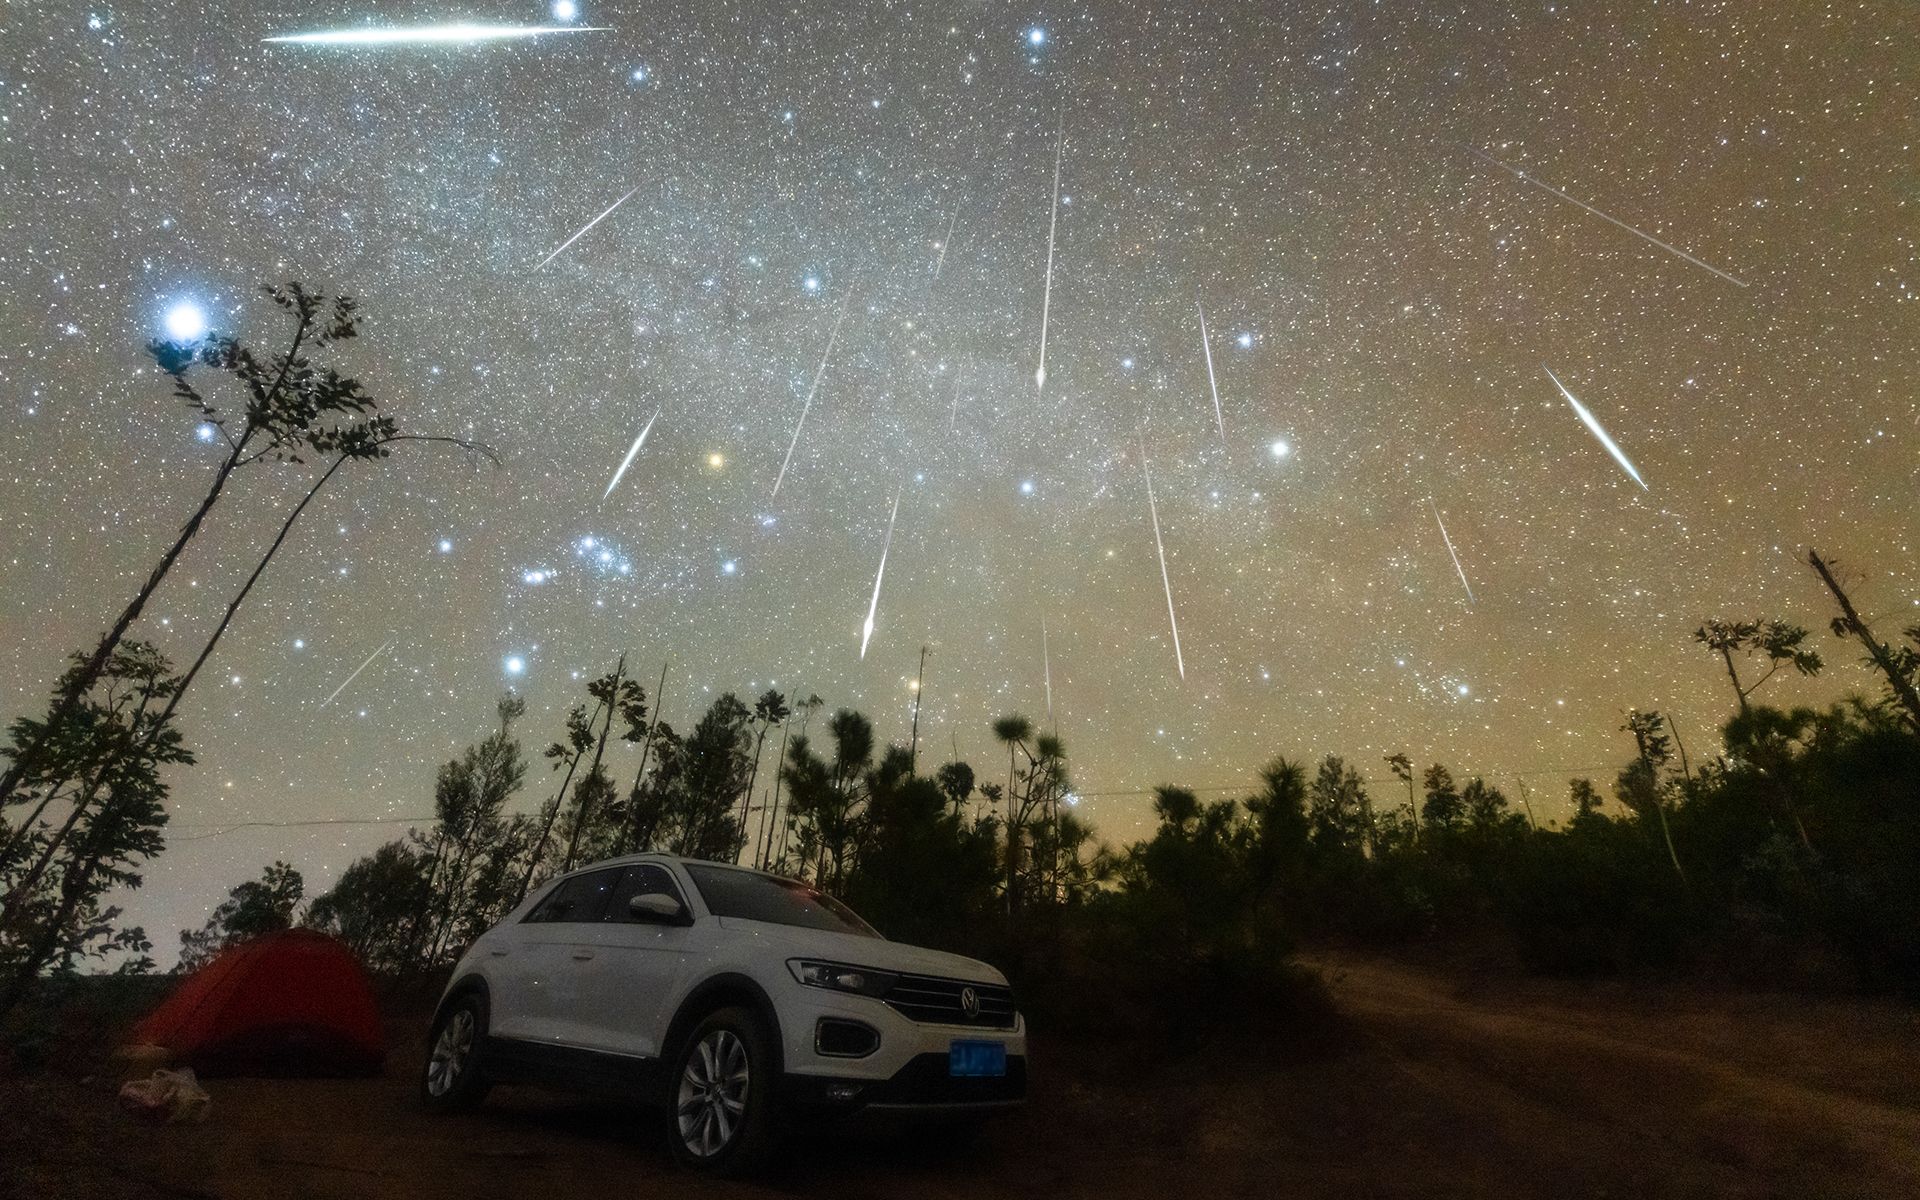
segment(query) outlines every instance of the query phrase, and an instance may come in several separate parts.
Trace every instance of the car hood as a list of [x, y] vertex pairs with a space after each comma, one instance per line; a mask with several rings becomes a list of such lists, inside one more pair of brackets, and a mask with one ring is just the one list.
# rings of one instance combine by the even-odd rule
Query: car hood
[[869, 937], [769, 923], [734, 917], [720, 917], [717, 922], [732, 935], [757, 939], [768, 953], [778, 953], [786, 957], [804, 957], [893, 972], [927, 975], [1002, 986], [1007, 985], [1003, 974], [988, 964], [955, 954]]

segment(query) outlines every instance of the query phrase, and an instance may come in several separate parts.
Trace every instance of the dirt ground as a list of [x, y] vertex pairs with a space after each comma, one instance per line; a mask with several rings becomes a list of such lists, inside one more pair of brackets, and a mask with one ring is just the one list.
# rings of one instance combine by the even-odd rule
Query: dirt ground
[[503, 1088], [475, 1115], [429, 1118], [414, 1101], [418, 1030], [395, 1028], [397, 1050], [384, 1079], [353, 1081], [212, 1080], [213, 1116], [202, 1127], [148, 1127], [114, 1108], [115, 1077], [76, 1080], [54, 1073], [0, 1082], [0, 1195], [82, 1197], [486, 1197], [644, 1195], [663, 1188], [675, 1196], [987, 1197], [1488, 1196], [1920, 1196], [1920, 1013], [1894, 1004], [1716, 992], [1670, 984], [1543, 981], [1355, 955], [1312, 956], [1349, 1028], [1341, 1050], [1255, 1061], [1222, 1048], [1155, 1071], [1133, 1071], [1095, 1048], [1036, 1046], [1031, 1103], [964, 1151], [924, 1137], [845, 1136], [796, 1150], [771, 1178], [747, 1184], [704, 1181], [673, 1168], [654, 1119], [639, 1109]]

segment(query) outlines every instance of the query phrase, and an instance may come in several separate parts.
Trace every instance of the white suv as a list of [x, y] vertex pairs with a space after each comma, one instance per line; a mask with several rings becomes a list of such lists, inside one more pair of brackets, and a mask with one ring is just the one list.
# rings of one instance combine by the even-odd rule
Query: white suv
[[1025, 1024], [1003, 975], [986, 964], [956, 955], [889, 942], [841, 903], [797, 881], [725, 864], [641, 854], [597, 864], [552, 880], [476, 941], [457, 964], [434, 1017], [422, 1087], [427, 1106], [448, 1111], [477, 1105], [493, 1083], [522, 1082], [639, 1096], [667, 1107], [669, 1143], [682, 1163], [727, 1174], [748, 1169], [767, 1154], [783, 1114], [893, 1110], [945, 1115], [965, 1122], [1024, 1101], [1026, 1082]]

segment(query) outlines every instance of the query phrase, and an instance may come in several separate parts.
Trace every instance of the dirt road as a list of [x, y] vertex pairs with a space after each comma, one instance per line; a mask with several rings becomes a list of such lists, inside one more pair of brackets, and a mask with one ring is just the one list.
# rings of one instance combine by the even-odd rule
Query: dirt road
[[1357, 1196], [1920, 1196], [1920, 1018], [1896, 1005], [1702, 993], [1654, 984], [1593, 985], [1470, 976], [1373, 958], [1324, 955], [1313, 960], [1352, 1026], [1350, 1046], [1330, 1055], [1260, 1063], [1212, 1052], [1166, 1070], [1134, 1071], [1095, 1050], [1037, 1048], [1035, 1093], [1029, 1107], [965, 1152], [919, 1140], [851, 1139], [813, 1148], [756, 1184], [707, 1183], [674, 1169], [646, 1113], [521, 1090], [500, 1090], [480, 1114], [440, 1120], [423, 1115], [412, 1098], [416, 1053], [396, 1053], [387, 1078], [371, 1081], [213, 1080], [214, 1117], [200, 1128], [138, 1126], [112, 1109], [111, 1081], [0, 1083], [6, 1113], [35, 1104], [54, 1126], [0, 1136], [0, 1178], [23, 1195], [278, 1197], [737, 1196], [779, 1194], [857, 1198]]

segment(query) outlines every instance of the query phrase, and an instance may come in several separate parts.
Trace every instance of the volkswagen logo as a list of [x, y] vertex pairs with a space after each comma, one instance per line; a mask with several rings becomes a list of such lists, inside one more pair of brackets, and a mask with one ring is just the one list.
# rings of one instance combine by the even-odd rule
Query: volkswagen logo
[[978, 1019], [980, 1012], [980, 1002], [977, 992], [971, 987], [963, 987], [960, 992], [959, 997], [960, 1006], [966, 1018], [970, 1020]]

